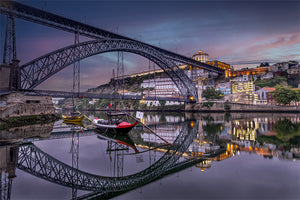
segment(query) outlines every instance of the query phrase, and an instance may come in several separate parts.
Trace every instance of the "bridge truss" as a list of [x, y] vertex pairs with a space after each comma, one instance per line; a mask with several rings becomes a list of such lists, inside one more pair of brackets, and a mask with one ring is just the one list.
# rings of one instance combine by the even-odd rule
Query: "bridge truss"
[[170, 77], [174, 82], [182, 93], [182, 96], [192, 95], [197, 98], [197, 91], [194, 84], [192, 82], [176, 64], [167, 58], [155, 49], [137, 42], [128, 40], [118, 39], [102, 39], [100, 40], [96, 40], [84, 42], [66, 47], [55, 51], [43, 56], [23, 65], [20, 67], [21, 77], [21, 88], [26, 89], [32, 89], [51, 76], [64, 68], [85, 58], [102, 53], [114, 51], [122, 51], [129, 52], [140, 55], [152, 61], [162, 68]]
[[199, 62], [187, 57], [178, 54], [155, 46], [148, 44], [111, 32], [89, 25], [70, 19], [61, 16], [42, 10], [32, 7], [17, 2], [11, 1], [0, 1], [0, 13], [2, 14], [9, 15], [29, 21], [37, 23], [59, 29], [69, 32], [76, 33], [89, 38], [100, 39], [106, 38], [117, 39], [122, 39], [134, 41], [142, 44], [147, 45], [157, 50], [171, 59], [177, 62], [185, 63], [189, 65], [200, 67], [206, 70], [220, 74], [224, 74], [224, 70], [216, 67], [213, 67], [204, 63]]
[[[166, 72], [175, 83], [184, 97], [192, 96], [197, 100], [198, 95], [195, 86], [182, 70], [178, 67], [179, 63], [200, 67], [206, 70], [220, 74], [224, 74], [224, 70], [201, 63], [192, 59], [136, 40], [98, 28], [82, 23], [22, 4], [17, 2], [9, 1], [0, 1], [0, 13], [34, 22], [77, 34], [79, 34], [97, 40], [89, 42], [89, 45], [85, 43], [77, 44], [48, 54], [42, 58], [36, 59], [31, 62], [31, 68], [27, 63], [26, 67], [22, 65], [21, 78], [21, 89], [32, 89], [51, 76], [70, 64], [75, 63], [84, 58], [104, 52], [115, 51], [125, 51], [138, 54], [151, 60]], [[95, 52], [96, 46], [88, 47], [96, 42], [102, 49]], [[83, 54], [81, 54], [80, 48], [85, 48]], [[74, 55], [80, 55], [77, 60]], [[129, 49], [127, 45], [132, 45]], [[99, 45], [99, 41], [103, 45]], [[114, 47], [109, 45], [117, 45]], [[88, 51], [93, 51], [90, 53], [86, 52]]]

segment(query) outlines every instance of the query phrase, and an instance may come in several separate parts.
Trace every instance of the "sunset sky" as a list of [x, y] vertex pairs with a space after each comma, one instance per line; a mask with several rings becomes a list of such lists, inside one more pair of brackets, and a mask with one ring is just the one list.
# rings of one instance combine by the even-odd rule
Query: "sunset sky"
[[[289, 0], [275, 1], [268, 0], [258, 1], [237, 0], [233, 1], [221, 0], [196, 0], [192, 1], [186, 0], [169, 1], [147, 0], [134, 1], [120, 0], [98, 1], [94, 0], [86, 1], [72, 0], [68, 1], [64, 0], [57, 1], [18, 1], [24, 4], [31, 6], [97, 27], [124, 35], [189, 57], [201, 50], [209, 54], [209, 59], [217, 59], [232, 65], [236, 68], [245, 67], [254, 67], [263, 62], [273, 63], [294, 60], [300, 62], [300, 0], [293, 1]], [[20, 19], [16, 19], [17, 49], [17, 56], [21, 65], [47, 53], [74, 43], [74, 35]], [[112, 77], [112, 68], [117, 68], [117, 56], [115, 52], [97, 55], [81, 61], [81, 91], [97, 86], [106, 82]], [[72, 83], [72, 67], [67, 67], [43, 83], [36, 89], [70, 90]], [[148, 61], [138, 56], [126, 53], [124, 54], [125, 74], [129, 74], [148, 70]], [[3, 49], [4, 39], [5, 17], [1, 16], [0, 20], [1, 26], [1, 49]], [[1, 60], [3, 54], [1, 50]]]

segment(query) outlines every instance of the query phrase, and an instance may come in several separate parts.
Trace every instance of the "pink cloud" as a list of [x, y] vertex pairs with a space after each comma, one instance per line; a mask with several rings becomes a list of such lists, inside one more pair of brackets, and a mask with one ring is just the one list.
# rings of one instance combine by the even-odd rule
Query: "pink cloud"
[[65, 35], [61, 35], [59, 36], [54, 36], [40, 37], [27, 39], [19, 40], [17, 42], [17, 56], [19, 60], [20, 58], [21, 64], [21, 65], [31, 61], [32, 60], [39, 57], [56, 50], [72, 44], [75, 41], [69, 36]]
[[298, 57], [299, 60], [300, 54], [300, 33], [288, 33], [286, 34], [276, 34], [272, 35], [264, 36], [253, 37], [252, 39], [244, 40], [238, 40], [234, 42], [227, 46], [229, 47], [218, 48], [217, 51], [218, 54], [229, 63], [250, 61], [251, 62], [265, 60], [265, 61], [270, 60], [279, 60], [285, 58], [289, 58], [294, 59]]
[[300, 43], [300, 34], [298, 33], [294, 33], [290, 34], [285, 34], [270, 36], [265, 37], [261, 38], [257, 38], [251, 41], [249, 48], [246, 48], [246, 52], [249, 53], [254, 53], [258, 51], [263, 51], [281, 48], [283, 47], [295, 45]]

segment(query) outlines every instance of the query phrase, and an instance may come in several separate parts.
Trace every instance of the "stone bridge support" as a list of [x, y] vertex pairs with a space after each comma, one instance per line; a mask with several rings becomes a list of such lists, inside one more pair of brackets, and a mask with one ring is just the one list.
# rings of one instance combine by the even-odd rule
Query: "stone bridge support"
[[20, 75], [19, 60], [11, 60], [13, 61], [9, 64], [2, 64], [0, 67], [0, 90], [5, 90], [18, 91], [20, 88]]

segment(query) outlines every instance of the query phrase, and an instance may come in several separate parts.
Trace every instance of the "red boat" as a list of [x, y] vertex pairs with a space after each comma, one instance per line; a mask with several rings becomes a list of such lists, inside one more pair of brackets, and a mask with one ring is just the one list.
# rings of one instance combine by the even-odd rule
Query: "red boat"
[[129, 132], [134, 126], [138, 124], [138, 122], [136, 121], [132, 124], [130, 124], [126, 122], [122, 122], [118, 124], [110, 125], [111, 124], [106, 124], [102, 123], [102, 120], [94, 120], [93, 122], [96, 127], [101, 130], [110, 132], [120, 134], [124, 134]]
[[107, 115], [109, 116], [108, 120], [94, 118], [93, 123], [97, 128], [98, 129], [112, 133], [121, 134], [125, 134], [129, 132], [132, 128], [138, 124], [138, 121], [135, 121], [135, 122], [131, 124], [125, 121], [123, 121], [121, 117], [123, 116], [127, 116], [127, 114], [125, 113], [108, 113]]

